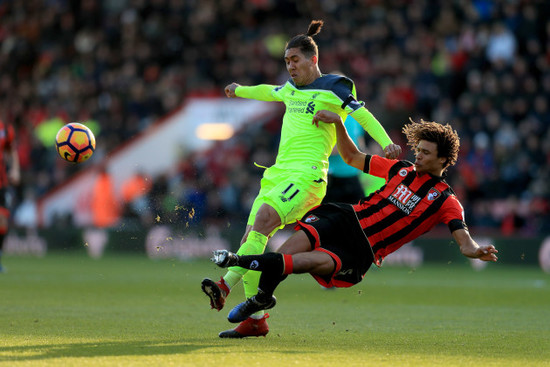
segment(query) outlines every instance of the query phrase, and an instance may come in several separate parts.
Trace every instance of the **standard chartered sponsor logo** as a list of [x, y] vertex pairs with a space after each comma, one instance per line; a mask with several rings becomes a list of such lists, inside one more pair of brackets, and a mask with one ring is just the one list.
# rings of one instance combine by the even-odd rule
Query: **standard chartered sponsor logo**
[[303, 113], [305, 109], [306, 108], [289, 108], [288, 107], [287, 112], [292, 113]]
[[[290, 113], [302, 113], [307, 112], [311, 113], [313, 112], [308, 110], [311, 109], [315, 106], [313, 102], [309, 102], [301, 100], [292, 100], [288, 102], [287, 107], [287, 112]], [[307, 111], [305, 110], [308, 109]]]

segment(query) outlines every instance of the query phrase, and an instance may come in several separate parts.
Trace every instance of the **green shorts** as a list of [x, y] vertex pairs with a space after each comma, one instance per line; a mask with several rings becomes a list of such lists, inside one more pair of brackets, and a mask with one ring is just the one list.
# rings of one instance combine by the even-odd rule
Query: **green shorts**
[[325, 180], [317, 175], [295, 171], [283, 170], [277, 167], [273, 166], [265, 170], [261, 183], [261, 188], [252, 206], [247, 224], [253, 226], [256, 214], [262, 204], [267, 204], [276, 210], [281, 219], [281, 228], [288, 224], [293, 223], [302, 218], [305, 213], [314, 207], [320, 204], [326, 193], [327, 184]]

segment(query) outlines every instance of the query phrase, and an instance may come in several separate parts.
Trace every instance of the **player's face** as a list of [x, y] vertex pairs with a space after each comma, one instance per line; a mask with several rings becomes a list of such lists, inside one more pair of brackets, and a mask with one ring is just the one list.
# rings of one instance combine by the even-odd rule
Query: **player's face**
[[415, 150], [415, 165], [417, 172], [422, 173], [430, 173], [437, 176], [441, 175], [444, 167], [443, 166], [446, 160], [447, 159], [438, 156], [437, 147], [436, 143], [424, 140], [420, 140]]
[[296, 86], [302, 86], [312, 83], [317, 77], [315, 73], [316, 67], [316, 57], [315, 55], [309, 58], [302, 53], [299, 48], [290, 48], [285, 51], [285, 56], [284, 58], [286, 65], [288, 71]]

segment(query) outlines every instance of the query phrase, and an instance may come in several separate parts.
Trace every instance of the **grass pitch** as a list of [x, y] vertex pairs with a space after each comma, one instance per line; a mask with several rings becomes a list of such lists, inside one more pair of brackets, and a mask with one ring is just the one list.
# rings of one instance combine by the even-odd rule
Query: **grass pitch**
[[95, 261], [82, 255], [50, 253], [45, 258], [7, 257], [4, 262], [10, 272], [0, 275], [0, 365], [15, 366], [289, 366], [550, 366], [550, 276], [539, 269], [492, 264], [478, 273], [465, 264], [425, 265], [417, 269], [384, 267], [371, 269], [361, 284], [348, 289], [322, 290], [309, 275], [292, 275], [277, 290], [278, 304], [270, 313], [268, 337], [234, 340], [218, 339], [217, 332], [232, 327], [225, 319], [230, 308], [243, 300], [241, 285], [236, 287], [222, 312], [209, 309], [207, 297], [200, 292], [200, 281], [206, 276], [217, 279], [224, 272], [207, 261], [152, 261], [140, 256], [110, 256]]

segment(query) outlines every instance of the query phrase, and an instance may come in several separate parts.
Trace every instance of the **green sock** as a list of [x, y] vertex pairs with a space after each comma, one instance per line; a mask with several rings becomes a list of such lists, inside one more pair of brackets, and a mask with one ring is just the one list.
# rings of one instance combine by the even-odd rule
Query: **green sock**
[[[261, 254], [264, 252], [267, 242], [268, 238], [264, 235], [258, 232], [254, 231], [250, 231], [248, 235], [247, 240], [242, 244], [237, 253], [239, 255], [252, 255]], [[238, 283], [241, 279], [249, 270], [239, 267], [230, 267], [227, 273], [223, 278], [227, 285], [231, 288]], [[259, 281], [259, 274], [256, 283], [256, 289]], [[247, 287], [245, 283], [245, 295]], [[256, 290], [253, 294], [254, 294], [258, 291]]]
[[[246, 299], [247, 298], [251, 297], [257, 293], [258, 291], [259, 280], [262, 272], [249, 270], [243, 275], [243, 286]], [[255, 254], [260, 254], [264, 252], [267, 242], [267, 237], [255, 231], [251, 231], [248, 238], [249, 240], [251, 234], [254, 233], [253, 238], [257, 239], [257, 244], [262, 243], [261, 251], [254, 253]], [[264, 311], [260, 311], [250, 317], [258, 319], [264, 315]], [[253, 253], [242, 251], [239, 250], [238, 255], [254, 255]]]
[[[243, 277], [243, 284], [245, 296], [246, 298], [250, 298], [258, 293], [258, 288], [261, 272], [249, 270]], [[263, 310], [256, 313], [250, 316], [255, 319], [260, 319], [264, 314]]]
[[261, 272], [257, 271], [253, 271], [251, 270], [246, 273], [243, 277], [243, 284], [245, 296], [246, 298], [250, 298], [258, 293], [258, 287], [261, 274]]
[[238, 272], [230, 270], [228, 270], [226, 274], [223, 277], [224, 280], [226, 284], [230, 289], [234, 286], [242, 279], [243, 275]]

